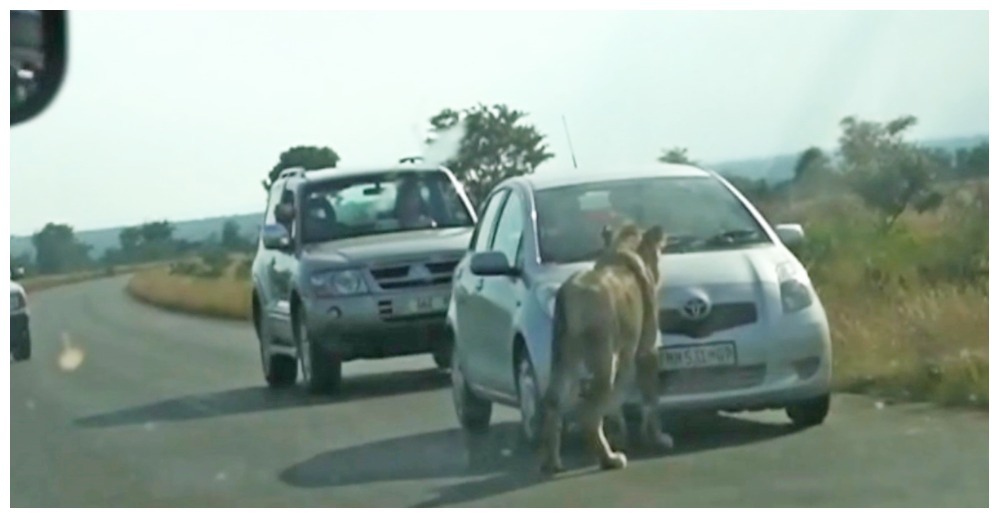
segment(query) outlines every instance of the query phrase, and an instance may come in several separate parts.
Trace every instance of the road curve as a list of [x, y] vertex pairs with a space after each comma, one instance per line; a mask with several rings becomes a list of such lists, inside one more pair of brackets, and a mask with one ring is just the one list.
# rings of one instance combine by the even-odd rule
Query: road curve
[[435, 371], [429, 356], [345, 364], [345, 392], [334, 398], [307, 397], [300, 388], [273, 392], [263, 386], [254, 336], [247, 325], [166, 313], [131, 301], [124, 293], [125, 277], [47, 290], [31, 297], [36, 344], [33, 360], [11, 365], [11, 506], [511, 506], [988, 506], [988, 416], [984, 413], [939, 410], [925, 405], [882, 406], [866, 397], [838, 396], [827, 424], [803, 431], [792, 431], [782, 413], [773, 412], [671, 421], [678, 449], [668, 456], [634, 454], [625, 472], [596, 472], [570, 443], [566, 462], [578, 466], [555, 479], [540, 478], [533, 455], [518, 444], [513, 410], [499, 409], [489, 434], [469, 437], [456, 428], [446, 375]]

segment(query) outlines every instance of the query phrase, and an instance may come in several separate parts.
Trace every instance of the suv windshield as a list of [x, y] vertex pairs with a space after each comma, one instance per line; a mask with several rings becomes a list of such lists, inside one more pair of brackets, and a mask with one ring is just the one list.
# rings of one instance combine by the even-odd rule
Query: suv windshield
[[541, 257], [544, 262], [563, 263], [592, 260], [602, 248], [601, 229], [608, 224], [615, 225], [631, 220], [644, 228], [659, 225], [667, 232], [668, 242], [665, 252], [676, 253], [725, 248], [737, 248], [771, 242], [743, 204], [720, 181], [710, 177], [678, 177], [599, 182], [541, 190], [536, 193], [536, 199]]
[[318, 183], [307, 188], [302, 202], [302, 235], [304, 243], [322, 242], [352, 237], [421, 229], [465, 227], [473, 225], [473, 220], [450, 178], [441, 171], [423, 172], [391, 172], [340, 179]]

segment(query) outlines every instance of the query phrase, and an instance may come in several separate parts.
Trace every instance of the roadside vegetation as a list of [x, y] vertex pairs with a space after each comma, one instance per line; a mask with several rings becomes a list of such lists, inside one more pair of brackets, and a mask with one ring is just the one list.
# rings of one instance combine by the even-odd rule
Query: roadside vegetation
[[[917, 119], [907, 116], [883, 123], [844, 118], [838, 149], [831, 153], [813, 147], [802, 153], [791, 180], [774, 186], [721, 173], [758, 206], [772, 224], [798, 221], [807, 231], [807, 243], [795, 252], [807, 267], [826, 308], [833, 338], [836, 385], [842, 391], [872, 393], [884, 399], [928, 400], [943, 404], [988, 408], [988, 144], [953, 151], [925, 149], [904, 138]], [[492, 184], [512, 175], [528, 174], [551, 155], [543, 144], [544, 137], [519, 121], [522, 112], [483, 106], [463, 111], [444, 111], [431, 120], [435, 128], [446, 131], [465, 117], [478, 123], [467, 127], [451, 167], [476, 196], [486, 193]], [[135, 274], [127, 290], [138, 299], [170, 309], [227, 318], [248, 319], [250, 314], [249, 256], [206, 252], [197, 259]], [[684, 147], [664, 151], [658, 160], [668, 163], [693, 163]], [[272, 174], [294, 164], [294, 155], [309, 155], [300, 150], [284, 154]], [[524, 156], [539, 160], [520, 170], [510, 165], [525, 165]], [[323, 160], [336, 163], [328, 152]]]

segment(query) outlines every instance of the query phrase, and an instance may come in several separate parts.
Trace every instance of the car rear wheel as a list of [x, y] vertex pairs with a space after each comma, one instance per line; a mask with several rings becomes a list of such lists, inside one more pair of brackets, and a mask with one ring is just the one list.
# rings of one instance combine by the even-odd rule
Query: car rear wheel
[[326, 351], [322, 347], [312, 340], [307, 328], [305, 318], [300, 311], [296, 311], [295, 324], [296, 330], [295, 341], [302, 372], [303, 383], [307, 391], [314, 394], [322, 394], [333, 393], [339, 389], [342, 377], [342, 361], [334, 355]]
[[270, 388], [284, 388], [294, 384], [297, 377], [297, 365], [295, 359], [285, 355], [275, 355], [270, 352], [271, 336], [269, 327], [264, 320], [258, 318], [257, 330], [263, 375]]
[[439, 369], [445, 370], [450, 368], [452, 361], [452, 353], [453, 347], [451, 343], [444, 342], [434, 348], [435, 349], [432, 354], [434, 362]]
[[492, 411], [492, 402], [475, 395], [469, 388], [457, 356], [452, 355], [451, 360], [451, 373], [453, 402], [456, 414], [460, 424], [465, 430], [475, 432], [483, 432], [489, 428]]
[[530, 445], [535, 445], [540, 440], [543, 411], [538, 382], [531, 362], [527, 355], [521, 355], [518, 363], [517, 382], [519, 407], [521, 414], [521, 434], [524, 440]]
[[828, 394], [822, 396], [797, 403], [786, 408], [786, 413], [796, 427], [808, 427], [820, 425], [824, 422], [829, 412], [830, 404], [830, 395]]

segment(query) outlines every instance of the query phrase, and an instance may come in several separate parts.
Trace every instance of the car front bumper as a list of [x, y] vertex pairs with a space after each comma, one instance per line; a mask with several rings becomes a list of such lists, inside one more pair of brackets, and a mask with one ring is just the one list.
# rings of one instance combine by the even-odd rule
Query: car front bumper
[[[783, 319], [775, 326], [756, 325], [721, 338], [713, 337], [702, 342], [731, 341], [736, 345], [738, 364], [734, 366], [697, 369], [680, 369], [661, 372], [659, 406], [663, 410], [699, 410], [736, 411], [782, 408], [794, 403], [827, 394], [831, 391], [832, 370], [831, 341], [825, 313], [820, 305], [815, 305], [811, 308]], [[626, 404], [633, 406], [642, 401], [637, 390], [633, 387]], [[681, 341], [694, 344], [699, 342]]]
[[313, 299], [306, 307], [309, 332], [313, 340], [345, 361], [358, 358], [380, 358], [432, 352], [441, 345], [445, 332], [445, 317], [451, 292], [448, 286], [437, 286], [391, 294], [375, 294], [333, 299]]

